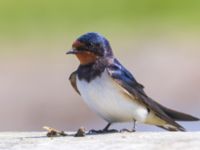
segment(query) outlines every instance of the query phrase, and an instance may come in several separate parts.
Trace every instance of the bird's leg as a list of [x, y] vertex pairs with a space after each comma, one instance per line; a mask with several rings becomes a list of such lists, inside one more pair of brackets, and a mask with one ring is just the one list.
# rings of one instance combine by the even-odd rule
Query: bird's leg
[[97, 133], [95, 134], [102, 133], [110, 133], [119, 132], [117, 130], [113, 129], [109, 130], [109, 128], [111, 125], [111, 123], [109, 123], [101, 130], [90, 130], [89, 133]]
[[125, 129], [120, 130], [120, 132], [135, 132], [136, 130], [135, 131], [136, 126], [136, 122], [137, 121], [133, 120], [133, 129], [131, 130], [125, 128]]
[[137, 121], [133, 120], [133, 127], [132, 132], [135, 132], [136, 130], [136, 122]]
[[102, 131], [107, 132], [105, 131], [109, 131], [108, 130], [111, 125], [111, 123], [108, 123], [104, 128]]

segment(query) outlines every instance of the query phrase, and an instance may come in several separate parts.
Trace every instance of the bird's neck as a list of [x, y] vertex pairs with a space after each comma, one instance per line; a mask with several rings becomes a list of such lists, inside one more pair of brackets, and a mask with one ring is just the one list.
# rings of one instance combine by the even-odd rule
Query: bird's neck
[[78, 74], [78, 79], [80, 80], [84, 80], [88, 82], [89, 82], [97, 77], [100, 77], [101, 75], [104, 71], [107, 65], [107, 61], [104, 59], [99, 59], [94, 62], [87, 64], [83, 64], [79, 65], [77, 72]]

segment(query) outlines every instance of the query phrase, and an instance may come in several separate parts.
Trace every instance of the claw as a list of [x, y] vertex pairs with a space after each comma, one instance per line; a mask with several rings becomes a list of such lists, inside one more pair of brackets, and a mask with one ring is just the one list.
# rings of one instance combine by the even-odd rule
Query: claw
[[119, 131], [122, 132], [126, 132], [130, 133], [135, 132], [135, 130], [123, 129]]

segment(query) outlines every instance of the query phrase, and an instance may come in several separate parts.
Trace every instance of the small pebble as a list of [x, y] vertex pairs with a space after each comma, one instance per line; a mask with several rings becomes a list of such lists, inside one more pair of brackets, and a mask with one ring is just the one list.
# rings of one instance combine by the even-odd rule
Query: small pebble
[[82, 127], [80, 128], [79, 128], [77, 132], [74, 136], [77, 137], [84, 137], [85, 135], [85, 129], [86, 128]]

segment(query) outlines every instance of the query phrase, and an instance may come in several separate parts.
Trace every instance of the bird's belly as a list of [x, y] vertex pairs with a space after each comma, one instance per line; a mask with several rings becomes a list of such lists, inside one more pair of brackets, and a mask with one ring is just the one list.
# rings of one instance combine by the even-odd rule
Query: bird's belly
[[120, 122], [131, 121], [135, 120], [141, 122], [145, 122], [146, 118], [147, 118], [148, 112], [146, 108], [135, 100], [126, 95], [124, 91], [122, 89], [107, 73], [108, 72], [104, 72], [101, 76], [96, 78], [88, 83], [88, 82], [84, 80], [79, 80], [77, 77], [77, 86], [83, 99], [92, 110], [93, 110], [104, 119], [109, 122]]

